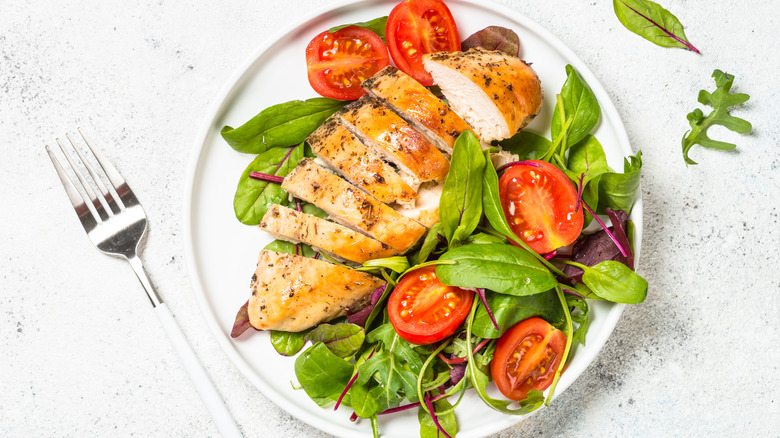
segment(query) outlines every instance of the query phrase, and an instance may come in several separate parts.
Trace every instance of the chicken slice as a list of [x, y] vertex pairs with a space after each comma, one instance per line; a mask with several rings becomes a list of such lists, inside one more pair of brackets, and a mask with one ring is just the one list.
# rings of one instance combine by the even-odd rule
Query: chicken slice
[[409, 218], [414, 220], [427, 228], [431, 228], [435, 224], [440, 221], [439, 214], [439, 205], [444, 183], [429, 183], [424, 185], [419, 189], [418, 194], [419, 198], [414, 209], [396, 209], [399, 213]]
[[411, 77], [389, 65], [372, 77], [363, 82], [362, 86], [371, 95], [383, 100], [386, 105], [408, 121], [440, 149], [451, 155], [454, 143], [462, 131], [471, 130], [467, 123], [444, 102]]
[[427, 229], [416, 222], [401, 215], [372, 196], [358, 189], [339, 177], [327, 171], [308, 158], [304, 158], [285, 178], [281, 186], [294, 196], [312, 203], [323, 210], [339, 223], [376, 239], [401, 253], [407, 252], [425, 233]]
[[531, 67], [520, 59], [499, 51], [487, 51], [475, 49], [464, 52], [441, 52], [423, 55], [423, 64], [447, 98], [452, 109], [465, 119], [483, 141], [488, 142], [510, 137], [528, 124], [540, 112], [543, 96], [539, 78]]
[[378, 241], [343, 226], [312, 215], [296, 211], [280, 205], [273, 205], [266, 213], [258, 227], [271, 234], [274, 238], [295, 243], [304, 243], [347, 260], [361, 264], [369, 260], [397, 255], [397, 251]]
[[258, 330], [279, 330], [291, 332], [298, 332], [343, 315], [346, 308], [355, 306], [368, 297], [370, 293], [385, 282], [371, 275], [311, 258], [262, 250], [259, 255], [256, 270], [252, 278], [251, 287], [252, 294], [248, 303], [247, 311], [251, 325]]
[[417, 130], [395, 113], [375, 99], [365, 96], [337, 113], [343, 123], [375, 154], [384, 160], [394, 164], [403, 171], [414, 176], [421, 182], [436, 181], [443, 181], [449, 171], [449, 161], [440, 151]]
[[363, 189], [381, 201], [388, 204], [395, 203], [412, 207], [417, 196], [415, 191], [388, 165], [371, 153], [362, 142], [345, 127], [334, 118], [322, 125], [306, 139], [314, 153], [332, 168], [342, 175], [353, 184]]

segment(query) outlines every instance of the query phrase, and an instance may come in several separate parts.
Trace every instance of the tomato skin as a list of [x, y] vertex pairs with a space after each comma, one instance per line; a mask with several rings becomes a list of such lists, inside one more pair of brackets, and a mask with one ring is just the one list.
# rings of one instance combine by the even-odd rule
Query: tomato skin
[[460, 51], [460, 39], [455, 22], [449, 9], [442, 0], [404, 0], [393, 9], [389, 16], [386, 28], [386, 39], [391, 56], [397, 67], [424, 85], [434, 85], [433, 77], [423, 68], [422, 54], [444, 51]]
[[361, 87], [361, 83], [389, 64], [389, 56], [387, 48], [381, 38], [376, 34], [367, 29], [354, 26], [350, 26], [331, 33], [327, 30], [319, 34], [311, 40], [306, 49], [307, 74], [309, 82], [314, 90], [322, 96], [341, 100], [354, 100], [367, 93]]
[[574, 242], [582, 231], [584, 222], [583, 207], [577, 205], [577, 190], [565, 174], [555, 166], [547, 162], [536, 160], [529, 160], [508, 168], [499, 179], [499, 193], [503, 210], [512, 231], [532, 249], [540, 254], [545, 254]]
[[532, 389], [543, 391], [550, 386], [562, 359], [567, 340], [565, 334], [540, 318], [534, 317], [522, 321], [511, 328], [499, 338], [491, 365], [491, 375], [499, 390], [508, 399], [517, 401], [527, 398], [527, 393]]
[[387, 306], [389, 319], [399, 336], [411, 343], [419, 345], [431, 344], [452, 335], [467, 317], [473, 303], [475, 292], [442, 284], [436, 276], [435, 266], [428, 266], [408, 272], [399, 282], [391, 294]]

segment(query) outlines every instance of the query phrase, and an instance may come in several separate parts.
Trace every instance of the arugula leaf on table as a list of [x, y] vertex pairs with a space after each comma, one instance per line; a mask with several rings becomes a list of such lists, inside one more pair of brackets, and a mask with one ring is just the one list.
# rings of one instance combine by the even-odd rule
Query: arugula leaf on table
[[299, 383], [309, 397], [320, 406], [326, 406], [336, 401], [346, 387], [353, 374], [354, 366], [347, 361], [335, 355], [322, 343], [317, 343], [297, 357], [295, 363], [295, 373]]
[[495, 292], [521, 296], [537, 294], [549, 290], [557, 285], [557, 281], [552, 273], [529, 252], [515, 246], [504, 244], [487, 243], [483, 244], [473, 243], [452, 249], [443, 254], [439, 259], [456, 261], [456, 264], [442, 264], [437, 266], [436, 271], [438, 278], [443, 284], [461, 287], [472, 287], [488, 289]]
[[552, 146], [545, 156], [544, 160], [549, 160], [560, 146], [558, 157], [565, 163], [566, 150], [582, 140], [596, 125], [600, 117], [600, 108], [597, 100], [591, 89], [581, 76], [571, 65], [566, 65], [567, 78], [556, 100], [556, 105], [553, 112], [551, 127], [551, 133], [553, 141]]
[[365, 337], [365, 333], [364, 329], [354, 324], [346, 323], [339, 323], [337, 324], [320, 324], [306, 335], [306, 339], [310, 341], [314, 344], [321, 341], [332, 353], [341, 358], [349, 358], [358, 352], [364, 341]]
[[651, 0], [613, 0], [614, 11], [621, 23], [629, 30], [659, 46], [684, 48], [695, 52], [700, 53], [690, 42], [686, 36], [682, 25], [678, 19], [670, 12]]
[[451, 249], [459, 245], [474, 231], [480, 221], [482, 216], [482, 182], [486, 161], [480, 144], [475, 135], [470, 131], [464, 131], [458, 138], [455, 143], [449, 172], [445, 180], [440, 201], [439, 215], [444, 233]]
[[253, 171], [282, 177], [288, 174], [297, 164], [303, 155], [303, 142], [296, 146], [268, 150], [258, 155], [247, 167], [239, 179], [233, 203], [236, 218], [243, 223], [249, 225], [258, 225], [269, 208], [272, 204], [282, 204], [286, 202], [289, 194], [278, 184], [252, 178], [248, 175]]
[[388, 16], [384, 16], [375, 19], [364, 22], [359, 22], [355, 23], [336, 26], [329, 29], [329, 33], [333, 33], [339, 30], [350, 26], [354, 26], [364, 28], [368, 30], [377, 34], [381, 38], [383, 42], [386, 42], [385, 33]]
[[696, 144], [707, 148], [723, 150], [731, 150], [736, 148], [736, 144], [713, 140], [707, 136], [707, 130], [714, 125], [720, 125], [740, 134], [744, 134], [752, 130], [751, 123], [743, 119], [730, 115], [728, 111], [729, 107], [742, 104], [749, 100], [750, 96], [744, 93], [729, 93], [734, 81], [734, 76], [716, 69], [712, 75], [716, 84], [716, 90], [711, 93], [701, 89], [698, 96], [699, 103], [713, 107], [713, 111], [705, 117], [701, 109], [697, 108], [686, 116], [692, 129], [683, 136], [682, 141], [683, 156], [687, 165], [698, 164], [687, 156], [691, 148]]
[[528, 296], [517, 296], [502, 294], [486, 291], [487, 302], [501, 330], [497, 330], [490, 319], [484, 306], [480, 304], [477, 310], [472, 329], [474, 335], [483, 338], [495, 339], [499, 337], [507, 330], [519, 322], [534, 316], [538, 316], [557, 326], [563, 322], [563, 315], [559, 301], [553, 289], [545, 292]]
[[220, 132], [224, 140], [237, 152], [259, 154], [271, 148], [294, 145], [302, 142], [331, 115], [349, 102], [319, 97], [303, 101], [297, 100], [275, 105], [265, 109], [237, 129], [225, 125]]

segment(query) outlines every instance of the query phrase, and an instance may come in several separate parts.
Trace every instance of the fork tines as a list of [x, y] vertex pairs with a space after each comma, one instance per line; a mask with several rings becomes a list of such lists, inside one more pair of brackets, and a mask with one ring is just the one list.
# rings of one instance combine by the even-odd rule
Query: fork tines
[[[101, 177], [77, 146], [70, 134], [65, 135], [83, 167], [88, 171], [91, 182], [84, 175], [59, 138], [55, 140], [77, 179], [78, 183], [70, 177], [47, 144], [46, 150], [53, 164], [70, 200], [80, 219], [86, 227], [91, 228], [131, 206], [136, 200], [125, 181], [114, 167], [94, 144], [81, 128], [78, 128], [79, 133], [99, 165], [103, 172]], [[107, 178], [110, 183], [110, 188], [103, 183], [103, 178]], [[97, 186], [97, 192], [93, 189]]]

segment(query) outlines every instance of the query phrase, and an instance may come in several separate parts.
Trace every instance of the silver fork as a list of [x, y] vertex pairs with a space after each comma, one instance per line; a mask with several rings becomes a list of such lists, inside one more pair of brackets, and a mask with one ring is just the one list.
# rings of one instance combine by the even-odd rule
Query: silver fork
[[[192, 381], [223, 437], [242, 437], [241, 433], [219, 394], [191, 348], [169, 309], [157, 293], [138, 255], [140, 243], [146, 233], [147, 221], [145, 212], [135, 195], [120, 174], [79, 127], [79, 132], [105, 174], [113, 190], [109, 189], [79, 149], [70, 134], [65, 135], [99, 191], [93, 189], [59, 139], [56, 140], [70, 167], [77, 177], [78, 182], [72, 180], [48, 146], [46, 150], [82, 225], [93, 244], [103, 253], [124, 258], [129, 262], [145, 290], [166, 332]], [[81, 187], [88, 200], [77, 190], [76, 185]]]

